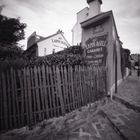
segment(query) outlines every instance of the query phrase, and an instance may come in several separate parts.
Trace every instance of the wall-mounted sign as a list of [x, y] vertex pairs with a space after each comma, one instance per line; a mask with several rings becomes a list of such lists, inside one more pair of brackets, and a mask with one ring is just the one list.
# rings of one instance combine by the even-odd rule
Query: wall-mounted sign
[[107, 48], [106, 49], [107, 43], [107, 34], [105, 35], [99, 36], [91, 38], [89, 38], [86, 42], [86, 56], [88, 64], [91, 64], [101, 66], [102, 64], [102, 66], [106, 64]]
[[67, 47], [68, 47], [68, 44], [64, 41], [62, 39], [58, 38], [59, 39], [52, 39], [52, 43], [57, 44], [61, 44]]
[[92, 31], [93, 29], [93, 34], [101, 32], [105, 31], [104, 30], [102, 26], [103, 25], [99, 25], [95, 27], [93, 27]]

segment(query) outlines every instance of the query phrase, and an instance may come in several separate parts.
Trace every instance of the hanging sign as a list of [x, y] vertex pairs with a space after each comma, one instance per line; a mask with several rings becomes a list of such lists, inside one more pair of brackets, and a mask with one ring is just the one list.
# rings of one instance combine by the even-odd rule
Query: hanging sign
[[99, 36], [91, 38], [89, 38], [86, 42], [86, 56], [88, 64], [96, 65], [101, 66], [105, 65], [106, 63], [107, 47], [106, 49], [107, 45], [107, 34], [105, 35]]

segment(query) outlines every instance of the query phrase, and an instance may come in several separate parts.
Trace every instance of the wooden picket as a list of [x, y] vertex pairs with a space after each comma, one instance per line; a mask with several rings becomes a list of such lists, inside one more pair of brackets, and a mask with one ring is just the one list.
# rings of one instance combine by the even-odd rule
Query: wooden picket
[[18, 70], [15, 70], [12, 68], [8, 71], [0, 74], [0, 131], [7, 130], [20, 127], [27, 125], [31, 125], [36, 123], [44, 119], [48, 119], [54, 117], [63, 116], [67, 113], [80, 107], [86, 105], [102, 98], [107, 95], [107, 87], [106, 68], [99, 68], [88, 66], [53, 66], [51, 67], [44, 65], [40, 66], [28, 67]]

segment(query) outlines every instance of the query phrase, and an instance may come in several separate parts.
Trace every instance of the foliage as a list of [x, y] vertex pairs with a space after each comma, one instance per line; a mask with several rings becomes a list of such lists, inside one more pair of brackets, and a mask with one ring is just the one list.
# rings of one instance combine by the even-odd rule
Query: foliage
[[140, 61], [140, 54], [136, 53], [138, 54], [131, 54], [131, 60], [134, 60], [136, 62]]
[[26, 24], [25, 23], [21, 23], [19, 18], [15, 19], [17, 18], [9, 18], [5, 16], [1, 15], [0, 16], [0, 40], [1, 44], [7, 44], [5, 45], [9, 44], [12, 45], [10, 44], [15, 44], [19, 41], [23, 39], [24, 39], [25, 33], [24, 34], [24, 30], [26, 26]]
[[135, 66], [139, 67], [137, 66], [139, 66], [139, 62], [136, 61], [135, 64]]
[[82, 47], [80, 46], [73, 46], [71, 47], [70, 47], [64, 50], [54, 54], [49, 55], [44, 57], [40, 57], [32, 58], [30, 61], [30, 65], [35, 65], [33, 64], [38, 65], [44, 64], [51, 65], [82, 65], [86, 64], [85, 57], [84, 59], [83, 53], [84, 51]]
[[31, 67], [35, 65], [38, 66], [42, 65], [43, 64], [50, 66], [55, 65], [73, 65], [71, 66], [78, 65], [86, 65], [86, 61], [84, 56], [83, 55], [84, 50], [83, 49], [81, 46], [74, 46], [69, 48], [68, 48], [63, 51], [57, 53], [42, 57], [33, 57], [30, 59], [25, 56], [24, 57], [22, 56], [12, 60], [9, 59], [2, 62], [1, 60], [0, 65], [0, 67], [4, 69], [2, 70], [9, 69], [11, 67], [18, 69], [16, 68], [22, 68], [27, 66], [31, 66]]
[[26, 59], [20, 58], [16, 59], [10, 59], [0, 60], [0, 72], [8, 70], [12, 67], [15, 69], [20, 69], [26, 66], [27, 66], [27, 62]]
[[127, 49], [123, 48], [124, 52], [129, 56], [131, 52], [129, 51], [131, 50]]
[[131, 66], [130, 57], [130, 53], [131, 53], [129, 49], [124, 49], [123, 47], [122, 51], [123, 55], [122, 53], [124, 61], [124, 66], [130, 68]]
[[23, 57], [22, 52], [23, 54], [23, 50], [19, 47], [16, 45], [6, 45], [0, 44], [0, 59], [1, 61], [7, 59], [11, 59], [9, 60], [20, 58], [18, 57]]
[[57, 53], [58, 54], [74, 54], [77, 55], [75, 54], [83, 55], [84, 51], [84, 49], [80, 46], [72, 46], [64, 50]]
[[52, 55], [44, 57], [39, 57], [31, 59], [29, 65], [40, 65], [45, 64], [50, 66], [53, 65], [82, 65], [86, 64], [84, 57], [80, 55], [73, 55], [69, 54], [65, 55], [57, 54], [53, 54], [55, 55]]
[[19, 47], [17, 42], [24, 38], [25, 34], [24, 35], [24, 30], [27, 24], [21, 23], [19, 18], [9, 18], [5, 16], [1, 15], [0, 16], [0, 69], [4, 69], [8, 68], [13, 65], [20, 66], [21, 63], [18, 64], [17, 61], [19, 61], [24, 58], [23, 57], [22, 52], [23, 54], [23, 50]]

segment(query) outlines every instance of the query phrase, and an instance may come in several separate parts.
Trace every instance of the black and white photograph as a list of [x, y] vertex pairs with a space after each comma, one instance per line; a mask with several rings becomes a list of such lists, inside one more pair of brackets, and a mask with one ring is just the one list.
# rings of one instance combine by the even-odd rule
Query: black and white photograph
[[140, 140], [140, 0], [0, 0], [0, 140]]

